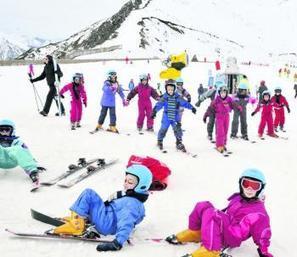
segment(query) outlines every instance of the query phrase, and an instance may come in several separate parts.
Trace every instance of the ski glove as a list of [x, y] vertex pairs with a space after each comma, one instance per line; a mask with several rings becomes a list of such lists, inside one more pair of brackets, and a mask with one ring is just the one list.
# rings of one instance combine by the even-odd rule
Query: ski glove
[[196, 110], [197, 111], [195, 107], [194, 108], [193, 106], [191, 110], [193, 114], [196, 114]]
[[43, 166], [38, 166], [37, 168], [38, 172], [41, 172], [46, 171], [46, 168], [42, 167]]
[[258, 253], [260, 257], [273, 257], [273, 255], [268, 252], [262, 252], [260, 248], [257, 248]]
[[290, 113], [290, 108], [288, 106], [287, 109], [288, 113]]
[[60, 94], [60, 97], [64, 99], [66, 97], [64, 95]]
[[123, 101], [123, 106], [125, 107], [129, 105], [129, 101], [124, 99], [123, 99], [122, 103]]
[[251, 116], [253, 116], [257, 113], [255, 112], [253, 112], [252, 111]]
[[31, 77], [29, 80], [32, 84], [34, 81]]
[[115, 192], [108, 197], [107, 201], [110, 202], [114, 200], [122, 197], [126, 195], [125, 191], [118, 191], [116, 192]]
[[102, 242], [98, 244], [96, 249], [98, 250], [96, 251], [116, 251], [121, 249], [122, 247], [119, 242], [115, 239], [113, 241], [109, 242]]
[[157, 111], [153, 110], [151, 116], [152, 119], [156, 118], [156, 112]]
[[87, 106], [87, 102], [85, 102], [83, 103], [86, 108]]

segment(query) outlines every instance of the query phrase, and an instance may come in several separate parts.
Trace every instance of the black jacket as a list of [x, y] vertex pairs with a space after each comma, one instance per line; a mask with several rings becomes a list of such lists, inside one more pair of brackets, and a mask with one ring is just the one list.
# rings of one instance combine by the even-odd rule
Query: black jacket
[[[39, 76], [31, 81], [34, 82], [42, 80], [43, 80], [45, 77], [49, 86], [54, 86], [55, 78], [54, 68], [53, 59], [51, 58], [49, 58], [49, 62], [44, 66], [44, 69], [40, 76]], [[58, 64], [57, 65], [57, 73], [59, 81], [60, 79], [63, 75], [63, 74]]]

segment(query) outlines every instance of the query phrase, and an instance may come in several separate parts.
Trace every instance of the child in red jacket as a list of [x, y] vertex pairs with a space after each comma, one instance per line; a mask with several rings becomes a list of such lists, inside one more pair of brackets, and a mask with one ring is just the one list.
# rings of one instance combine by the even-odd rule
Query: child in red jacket
[[273, 104], [271, 100], [270, 99], [270, 93], [268, 90], [264, 90], [262, 94], [262, 98], [263, 98], [255, 110], [251, 115], [254, 116], [262, 108], [261, 119], [258, 130], [258, 134], [260, 138], [263, 138], [263, 133], [267, 122], [268, 131], [267, 135], [273, 137], [279, 137], [274, 133], [273, 124], [273, 119], [272, 114]]
[[285, 97], [281, 94], [282, 92], [281, 86], [280, 88], [279, 86], [275, 88], [275, 94], [271, 99], [272, 104], [273, 102], [273, 108], [275, 113], [274, 122], [274, 128], [276, 133], [279, 125], [280, 130], [284, 132], [285, 115], [284, 108], [285, 106], [287, 109], [288, 113], [290, 113], [290, 109], [287, 101]]

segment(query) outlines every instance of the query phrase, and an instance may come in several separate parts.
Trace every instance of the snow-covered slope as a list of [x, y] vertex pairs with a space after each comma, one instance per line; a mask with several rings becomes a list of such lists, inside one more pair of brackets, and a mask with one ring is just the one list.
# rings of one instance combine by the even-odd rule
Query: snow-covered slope
[[96, 23], [65, 40], [45, 47], [32, 50], [20, 56], [19, 58], [39, 58], [47, 53], [54, 53], [58, 56], [63, 57], [71, 54], [79, 50], [92, 49], [117, 45], [122, 45], [121, 49], [109, 54], [116, 56], [135, 55], [145, 51], [146, 56], [158, 56], [187, 49], [189, 53], [197, 54], [202, 56], [215, 57], [220, 56], [224, 58], [230, 55], [252, 58], [267, 58], [269, 53], [276, 54], [295, 51], [296, 20], [295, 16], [297, 5], [295, 1], [266, 0], [260, 1], [214, 0], [210, 1], [198, 0], [194, 1], [186, 0], [137, 0], [128, 2], [115, 14], [111, 18]]
[[[40, 176], [44, 180], [53, 177], [66, 169], [69, 164], [74, 162], [80, 157], [89, 158], [99, 156], [109, 158], [120, 157], [120, 163], [90, 178], [68, 190], [55, 187], [42, 189], [34, 194], [30, 193], [30, 180], [20, 167], [9, 170], [0, 170], [0, 227], [1, 257], [16, 257], [21, 255], [25, 257], [50, 257], [66, 255], [76, 257], [88, 256], [149, 257], [154, 256], [179, 257], [198, 248], [197, 244], [174, 246], [163, 243], [140, 241], [144, 238], [161, 238], [187, 227], [188, 215], [197, 201], [210, 200], [219, 208], [226, 206], [226, 198], [238, 189], [238, 177], [245, 167], [258, 167], [264, 171], [267, 179], [266, 196], [266, 207], [271, 216], [272, 240], [270, 249], [274, 256], [295, 257], [295, 232], [297, 228], [296, 207], [297, 192], [296, 187], [296, 133], [297, 127], [296, 114], [297, 102], [293, 97], [292, 82], [277, 77], [277, 69], [250, 66], [240, 67], [242, 72], [247, 74], [253, 86], [262, 79], [266, 80], [271, 90], [276, 84], [284, 87], [284, 94], [288, 99], [292, 112], [286, 115], [287, 140], [268, 138], [255, 144], [238, 140], [228, 142], [228, 148], [234, 152], [231, 157], [225, 158], [218, 154], [206, 138], [206, 127], [201, 120], [208, 103], [203, 103], [195, 116], [189, 111], [185, 111], [183, 118], [184, 142], [189, 151], [198, 154], [197, 160], [176, 151], [173, 133], [170, 128], [164, 142], [168, 154], [161, 154], [156, 147], [156, 134], [145, 133], [142, 137], [136, 131], [137, 107], [137, 96], [127, 108], [122, 107], [119, 98], [117, 104], [117, 126], [123, 134], [117, 135], [108, 133], [88, 134], [96, 125], [100, 109], [101, 85], [105, 78], [105, 72], [111, 67], [118, 71], [119, 80], [126, 88], [131, 77], [136, 81], [140, 73], [149, 72], [152, 76], [152, 85], [156, 86], [161, 67], [159, 62], [135, 62], [131, 65], [114, 62], [105, 65], [98, 63], [61, 65], [64, 75], [62, 84], [67, 83], [74, 72], [84, 72], [89, 106], [84, 110], [81, 129], [74, 131], [70, 130], [69, 114], [65, 117], [58, 118], [54, 116], [57, 107], [53, 104], [49, 116], [45, 118], [37, 113], [35, 105], [32, 87], [27, 79], [27, 67], [23, 66], [0, 67], [0, 85], [1, 89], [0, 100], [0, 118], [9, 118], [15, 121], [18, 135], [24, 140], [40, 164], [49, 169]], [[5, 227], [21, 231], [42, 232], [51, 227], [30, 219], [30, 207], [55, 216], [68, 216], [68, 208], [84, 188], [93, 188], [105, 199], [108, 195], [122, 187], [125, 168], [130, 154], [147, 155], [158, 158], [167, 164], [172, 170], [169, 186], [165, 191], [152, 193], [146, 204], [146, 219], [137, 227], [133, 237], [134, 246], [125, 245], [121, 251], [114, 253], [97, 253], [95, 248], [97, 244], [48, 240], [24, 240], [15, 238], [3, 231]], [[185, 85], [195, 101], [197, 94], [197, 87], [200, 82], [206, 83], [208, 71], [213, 65], [193, 63], [183, 70]], [[251, 239], [230, 252], [235, 257], [257, 257], [256, 248]], [[256, 139], [260, 113], [253, 118], [248, 114], [249, 138]], [[44, 100], [49, 87], [43, 82], [34, 83]], [[155, 123], [156, 132], [158, 131], [162, 114], [158, 113]], [[68, 94], [64, 101], [68, 111], [70, 100]], [[35, 73], [39, 74], [44, 66], [35, 66]], [[250, 114], [254, 107], [248, 106], [248, 113]], [[110, 123], [108, 116], [104, 127]], [[127, 137], [125, 133], [132, 133]]]

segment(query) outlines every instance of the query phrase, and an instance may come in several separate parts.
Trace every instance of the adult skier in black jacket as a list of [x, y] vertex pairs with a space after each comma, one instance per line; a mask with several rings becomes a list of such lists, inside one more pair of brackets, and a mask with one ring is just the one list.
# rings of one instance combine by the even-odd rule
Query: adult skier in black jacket
[[[45, 63], [44, 69], [40, 76], [34, 79], [30, 79], [31, 83], [36, 82], [42, 80], [46, 78], [48, 86], [49, 86], [49, 91], [47, 95], [46, 101], [43, 109], [40, 113], [41, 115], [46, 116], [48, 115], [52, 102], [53, 99], [55, 99], [57, 106], [58, 104], [57, 100], [58, 101], [55, 97], [57, 96], [57, 91], [55, 85], [55, 74], [53, 61], [53, 57], [50, 55], [46, 55], [45, 59], [44, 60], [44, 65]], [[57, 66], [57, 71], [56, 71], [59, 81], [63, 74], [58, 64]], [[63, 105], [61, 101], [61, 111], [62, 115], [65, 115], [65, 110]], [[60, 115], [56, 112], [56, 116]]]

